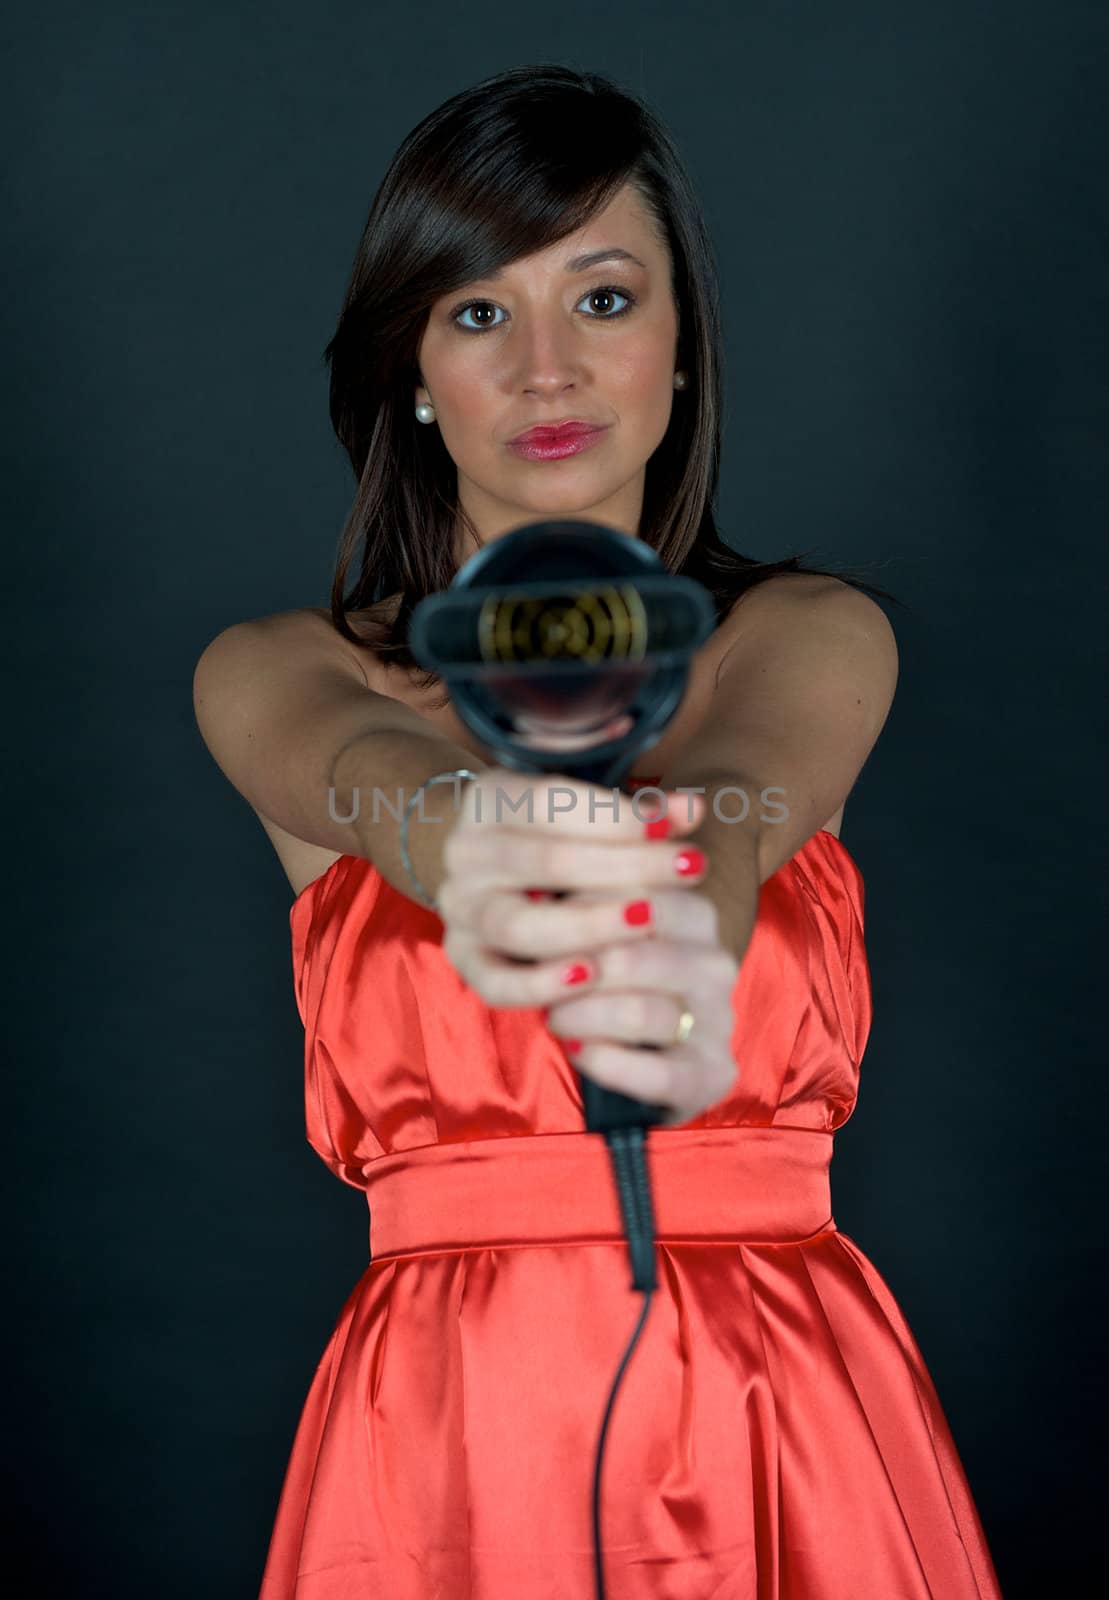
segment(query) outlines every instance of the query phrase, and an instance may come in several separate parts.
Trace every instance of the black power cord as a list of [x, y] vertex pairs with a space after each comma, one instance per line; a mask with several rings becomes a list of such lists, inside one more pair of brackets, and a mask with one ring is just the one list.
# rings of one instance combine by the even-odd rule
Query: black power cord
[[610, 1152], [633, 1269], [632, 1289], [644, 1293], [643, 1309], [614, 1379], [601, 1427], [597, 1448], [593, 1481], [592, 1514], [596, 1600], [605, 1600], [600, 1523], [600, 1488], [602, 1459], [609, 1421], [621, 1381], [645, 1325], [656, 1287], [654, 1217], [646, 1160], [645, 1138], [641, 1127], [610, 1130], [604, 1136]]

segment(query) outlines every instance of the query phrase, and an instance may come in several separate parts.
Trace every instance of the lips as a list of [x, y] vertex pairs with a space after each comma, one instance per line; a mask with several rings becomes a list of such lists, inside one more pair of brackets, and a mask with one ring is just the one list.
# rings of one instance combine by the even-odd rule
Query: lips
[[587, 434], [601, 430], [606, 425], [592, 424], [576, 421], [561, 424], [548, 426], [538, 426], [516, 437], [512, 442], [516, 444], [527, 443], [540, 443], [569, 440]]

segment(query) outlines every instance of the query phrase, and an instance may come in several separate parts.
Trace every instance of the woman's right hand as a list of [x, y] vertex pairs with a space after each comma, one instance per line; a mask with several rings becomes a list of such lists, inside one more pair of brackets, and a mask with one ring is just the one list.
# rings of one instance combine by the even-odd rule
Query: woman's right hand
[[[444, 942], [465, 957], [464, 938], [477, 939], [515, 959], [491, 964], [504, 976], [500, 984], [483, 969], [480, 991], [492, 1005], [534, 1005], [543, 981], [543, 957], [553, 953], [545, 937], [525, 929], [529, 919], [520, 916], [530, 902], [549, 897], [566, 913], [559, 920], [558, 953], [585, 953], [618, 939], [650, 937], [659, 930], [654, 926], [639, 931], [623, 917], [624, 906], [648, 894], [659, 904], [676, 894], [678, 907], [688, 910], [688, 886], [702, 880], [709, 864], [702, 851], [681, 842], [704, 820], [705, 796], [670, 794], [659, 807], [654, 796], [632, 796], [560, 774], [529, 774], [502, 767], [488, 767], [461, 785], [461, 802], [444, 840], [437, 908], [447, 930]], [[559, 972], [563, 963], [551, 961], [544, 965]], [[519, 971], [520, 982], [512, 985], [509, 974]]]
[[[674, 1121], [686, 1120], [720, 1101], [734, 1085], [737, 1069], [729, 1047], [734, 1024], [731, 999], [739, 964], [719, 944], [715, 906], [695, 889], [709, 866], [702, 853], [681, 843], [703, 820], [703, 795], [669, 795], [662, 824], [647, 832], [648, 802], [556, 774], [533, 775], [489, 767], [467, 785], [459, 818], [445, 841], [438, 907], [445, 926], [443, 950], [469, 986], [495, 1007], [547, 1007], [553, 1032], [583, 1039], [575, 1063], [596, 1082], [647, 1101], [671, 1105]], [[682, 1045], [673, 1044], [678, 1020], [686, 1008], [696, 1017], [693, 1035]], [[649, 901], [650, 921], [627, 920], [625, 908]], [[591, 975], [568, 987], [563, 979], [575, 966]], [[555, 787], [568, 808], [557, 813], [547, 799]], [[566, 892], [563, 899], [533, 900], [536, 892]], [[498, 786], [506, 796], [500, 813], [494, 804]], [[589, 818], [590, 791], [599, 807]], [[526, 802], [530, 794], [533, 818], [527, 821]]]

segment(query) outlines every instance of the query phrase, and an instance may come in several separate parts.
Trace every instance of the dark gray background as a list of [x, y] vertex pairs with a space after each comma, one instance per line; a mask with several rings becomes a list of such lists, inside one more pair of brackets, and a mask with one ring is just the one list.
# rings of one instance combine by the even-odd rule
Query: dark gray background
[[721, 271], [729, 364], [720, 527], [744, 553], [769, 558], [816, 545], [816, 562], [864, 561], [913, 611], [892, 610], [902, 674], [891, 718], [847, 806], [842, 836], [863, 870], [876, 1012], [856, 1114], [836, 1140], [834, 1213], [891, 1284], [923, 1349], [960, 1449], [1007, 1597], [1069, 1594], [1102, 1564], [1101, 1362], [1103, 981], [1105, 849], [1097, 715], [1106, 662], [1094, 646], [1105, 612], [1108, 9], [1101, 4], [864, 3], [567, 6], [534, 21], [501, 5], [382, 7], [324, 4], [99, 4], [7, 17], [3, 436], [9, 609], [8, 1101], [18, 1349], [8, 1369], [17, 1556], [25, 1538], [41, 1594], [254, 1596], [299, 1408], [340, 1306], [367, 1262], [366, 1210], [306, 1146], [288, 931], [291, 890], [257, 820], [211, 762], [192, 720], [191, 671], [206, 641], [233, 620], [325, 601], [353, 478], [329, 427], [322, 360], [372, 193], [403, 136], [446, 97], [503, 67], [554, 60], [602, 72], [646, 97], [674, 134], [703, 197]]

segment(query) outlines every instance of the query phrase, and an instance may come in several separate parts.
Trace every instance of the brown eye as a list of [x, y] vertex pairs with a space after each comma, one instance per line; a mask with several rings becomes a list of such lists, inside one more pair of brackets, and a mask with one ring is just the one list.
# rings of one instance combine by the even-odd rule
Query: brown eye
[[[473, 312], [489, 313], [504, 309], [487, 300], [470, 300], [451, 313], [450, 320], [464, 332], [479, 334], [504, 325], [483, 317], [476, 326], [468, 325], [460, 320], [465, 314]], [[588, 292], [579, 303], [604, 298], [611, 300], [613, 296], [625, 300], [627, 304], [616, 310], [611, 310], [604, 314], [588, 313], [589, 320], [611, 321], [625, 315], [637, 301], [630, 291], [616, 286], [600, 286]]]

